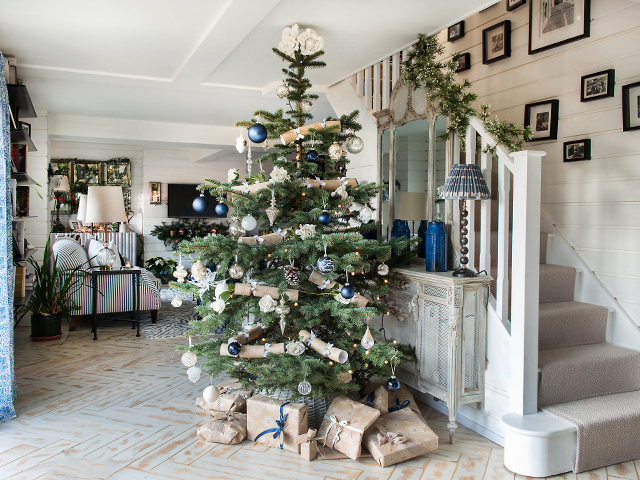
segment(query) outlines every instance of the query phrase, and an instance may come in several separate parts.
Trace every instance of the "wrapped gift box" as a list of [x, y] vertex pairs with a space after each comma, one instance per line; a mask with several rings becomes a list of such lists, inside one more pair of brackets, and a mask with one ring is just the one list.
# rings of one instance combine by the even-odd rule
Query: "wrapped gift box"
[[319, 435], [324, 445], [341, 452], [350, 458], [356, 460], [361, 454], [362, 437], [366, 429], [370, 427], [381, 414], [378, 410], [358, 402], [353, 401], [344, 396], [337, 396], [326, 413], [319, 431]]
[[246, 414], [238, 413], [232, 413], [216, 412], [213, 419], [205, 425], [198, 428], [196, 434], [208, 442], [227, 444], [237, 444], [241, 442], [246, 438], [247, 432], [247, 418]]
[[247, 399], [247, 435], [248, 439], [274, 447], [288, 450], [300, 454], [300, 445], [295, 442], [298, 436], [308, 431], [307, 405], [289, 403], [266, 396], [257, 395]]
[[372, 391], [367, 394], [360, 402], [370, 407], [375, 408], [380, 411], [381, 415], [387, 414], [389, 410], [389, 396], [387, 391], [381, 384], [379, 387]]
[[427, 424], [420, 411], [410, 390], [405, 384], [401, 384], [399, 390], [392, 392], [388, 391], [385, 386], [379, 383], [371, 382], [364, 389], [365, 400], [372, 392], [380, 391], [380, 387], [387, 394], [388, 400], [387, 398], [388, 411], [389, 413], [404, 409], [410, 409], [420, 417], [425, 424]]
[[364, 434], [363, 443], [381, 467], [393, 465], [437, 449], [438, 445], [438, 437], [424, 422], [422, 416], [409, 409], [404, 409], [379, 417], [376, 421]]

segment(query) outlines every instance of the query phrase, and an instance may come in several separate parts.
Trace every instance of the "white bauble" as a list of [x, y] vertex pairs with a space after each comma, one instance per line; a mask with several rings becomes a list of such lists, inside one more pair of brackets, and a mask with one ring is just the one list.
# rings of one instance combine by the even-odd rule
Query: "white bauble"
[[201, 377], [202, 371], [199, 367], [195, 366], [191, 366], [187, 371], [188, 378], [191, 382], [196, 383]]
[[389, 266], [384, 263], [383, 263], [378, 266], [377, 271], [379, 275], [384, 276], [388, 274], [389, 272]]
[[219, 389], [215, 386], [211, 385], [207, 387], [206, 387], [203, 392], [203, 397], [206, 402], [211, 403], [215, 402], [218, 398], [220, 394]]
[[206, 275], [207, 272], [206, 265], [199, 259], [192, 265], [191, 270], [191, 276], [192, 274], [194, 280], [198, 282], [203, 279]]
[[363, 140], [359, 137], [355, 136], [356, 137], [350, 137], [346, 142], [346, 150], [350, 153], [355, 154], [359, 153], [363, 150], [364, 146]]
[[176, 296], [171, 302], [171, 304], [172, 306], [177, 308], [181, 306], [182, 304], [182, 300], [178, 297]]
[[243, 228], [247, 231], [251, 231], [257, 227], [257, 222], [255, 218], [250, 214], [242, 218], [241, 224]]
[[189, 367], [190, 367], [194, 366], [197, 362], [197, 356], [193, 351], [189, 350], [182, 355], [181, 360], [184, 366]]
[[238, 264], [236, 263], [230, 267], [229, 268], [229, 274], [231, 278], [235, 279], [239, 279], [243, 277], [244, 273], [244, 269]]
[[236, 140], [236, 148], [239, 153], [243, 153], [245, 151], [247, 144], [247, 142], [241, 134]]
[[342, 157], [343, 153], [342, 147], [336, 142], [335, 142], [329, 147], [328, 152], [331, 159], [336, 161], [340, 159]]
[[306, 99], [301, 102], [301, 110], [306, 113], [308, 113], [312, 111], [314, 107], [314, 103], [310, 100]]

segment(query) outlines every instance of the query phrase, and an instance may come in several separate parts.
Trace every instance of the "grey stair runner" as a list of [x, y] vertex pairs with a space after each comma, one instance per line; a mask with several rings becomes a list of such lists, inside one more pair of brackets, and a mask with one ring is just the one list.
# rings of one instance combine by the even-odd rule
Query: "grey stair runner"
[[[640, 352], [605, 343], [608, 311], [605, 307], [574, 301], [576, 270], [566, 266], [546, 264], [547, 234], [542, 232], [540, 240], [539, 357], [540, 377], [538, 407], [544, 411], [576, 424], [578, 434], [578, 446], [574, 472], [578, 473], [606, 466], [640, 459]], [[491, 202], [491, 275], [494, 279], [489, 286], [495, 297], [497, 272], [498, 214], [497, 188], [491, 188], [493, 198]], [[475, 217], [476, 263], [478, 267], [480, 234], [480, 208], [476, 207]], [[497, 187], [497, 176], [492, 174], [492, 185]], [[510, 302], [511, 266], [509, 272], [509, 304]]]

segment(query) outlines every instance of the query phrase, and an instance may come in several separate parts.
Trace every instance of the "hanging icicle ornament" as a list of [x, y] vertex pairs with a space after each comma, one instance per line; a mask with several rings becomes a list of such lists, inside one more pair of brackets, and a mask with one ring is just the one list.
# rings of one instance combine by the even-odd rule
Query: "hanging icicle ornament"
[[189, 336], [189, 349], [182, 355], [181, 360], [184, 366], [188, 367], [192, 367], [196, 364], [198, 359], [196, 354], [192, 351], [191, 352], [192, 345], [191, 336]]
[[279, 305], [275, 307], [275, 313], [280, 316], [280, 320], [279, 325], [280, 323], [281, 332], [283, 335], [286, 327], [286, 316], [290, 311], [290, 307], [285, 304], [284, 296], [281, 296]]
[[367, 321], [367, 329], [364, 335], [361, 340], [361, 345], [367, 350], [373, 347], [375, 343], [374, 339], [370, 331], [370, 329]]
[[292, 258], [290, 261], [290, 265], [284, 266], [284, 272], [286, 281], [291, 285], [298, 285], [300, 281], [300, 269], [294, 265], [294, 261]]
[[384, 276], [386, 276], [389, 272], [389, 267], [384, 262], [377, 267], [377, 271], [379, 275]]
[[332, 272], [334, 269], [334, 262], [327, 254], [327, 246], [326, 242], [322, 242], [324, 243], [324, 256], [318, 259], [317, 264], [317, 268], [320, 273], [324, 274]]
[[187, 375], [189, 380], [194, 383], [198, 382], [201, 377], [202, 371], [199, 367], [195, 366], [191, 366], [187, 371]]
[[236, 139], [236, 143], [235, 143], [237, 151], [240, 153], [244, 153], [246, 149], [247, 145], [247, 140], [243, 137], [242, 128], [241, 131], [240, 136]]
[[206, 265], [199, 259], [191, 266], [191, 274], [194, 281], [198, 282], [205, 278], [207, 271]]
[[273, 226], [274, 222], [276, 218], [280, 212], [280, 210], [276, 207], [275, 192], [273, 189], [272, 191], [271, 206], [265, 210], [268, 218], [270, 222], [270, 226]]
[[357, 154], [361, 152], [364, 147], [364, 143], [361, 138], [357, 136], [353, 136], [346, 140], [345, 148], [347, 152], [353, 154]]
[[173, 275], [177, 280], [178, 283], [183, 283], [185, 282], [185, 278], [188, 274], [181, 262], [181, 254], [179, 258], [179, 263], [176, 269], [173, 273]]
[[283, 99], [287, 97], [290, 91], [288, 85], [285, 83], [283, 83], [277, 87], [275, 91], [278, 98]]
[[233, 279], [237, 279], [235, 280], [242, 278], [244, 275], [244, 269], [238, 264], [237, 259], [237, 255], [236, 253], [235, 259], [235, 263], [230, 267], [229, 268], [229, 276]]
[[335, 142], [329, 147], [328, 151], [330, 158], [335, 161], [340, 160], [343, 154], [343, 151], [341, 146], [336, 142]]

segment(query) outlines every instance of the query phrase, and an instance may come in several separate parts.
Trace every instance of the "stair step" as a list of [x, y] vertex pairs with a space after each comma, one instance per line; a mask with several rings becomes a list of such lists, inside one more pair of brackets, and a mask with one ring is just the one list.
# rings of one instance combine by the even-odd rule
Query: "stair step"
[[578, 426], [578, 444], [575, 473], [578, 473], [625, 462], [640, 459], [640, 391], [630, 391], [547, 406], [543, 410], [547, 413], [568, 421]]
[[[576, 275], [576, 269], [569, 267], [559, 265], [547, 264], [540, 264], [540, 268], [539, 303], [574, 301], [574, 287]], [[493, 265], [490, 269], [490, 273], [493, 279], [490, 283], [490, 291], [495, 296], [495, 292], [497, 277], [497, 267]], [[509, 298], [511, 290], [511, 266], [509, 272]]]
[[[498, 247], [498, 231], [490, 231], [490, 242], [491, 264], [492, 266], [497, 265], [498, 259], [497, 253]], [[545, 232], [540, 232], [540, 263], [545, 265], [546, 261], [548, 234]], [[475, 234], [475, 261], [474, 266], [479, 268], [480, 244], [480, 233], [478, 230]], [[512, 240], [512, 232], [510, 232], [509, 245], [509, 264], [511, 264], [512, 254], [511, 250]]]
[[539, 349], [541, 350], [602, 343], [606, 341], [606, 330], [608, 315], [608, 308], [591, 304], [573, 301], [555, 302], [543, 303], [539, 305]]
[[640, 389], [640, 352], [605, 343], [575, 346], [539, 351], [538, 363], [541, 370], [541, 377], [538, 395], [538, 408], [550, 405], [617, 393], [626, 392]]

